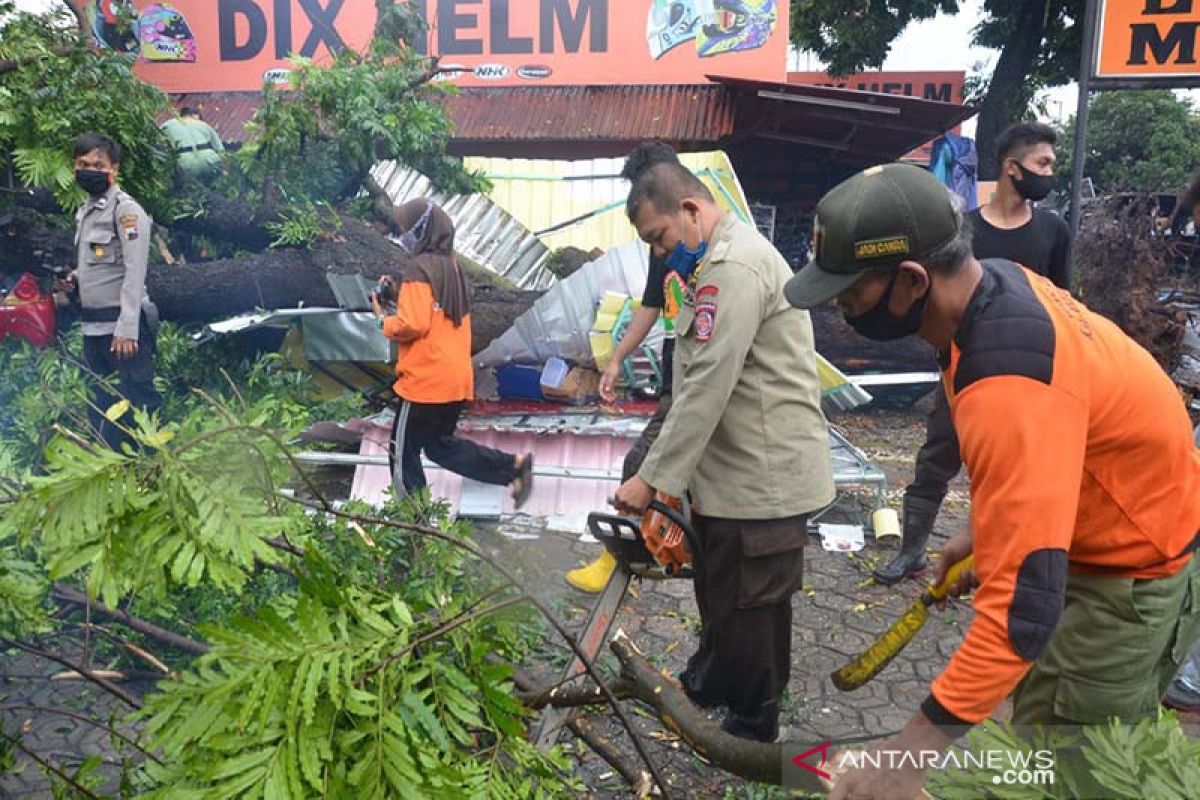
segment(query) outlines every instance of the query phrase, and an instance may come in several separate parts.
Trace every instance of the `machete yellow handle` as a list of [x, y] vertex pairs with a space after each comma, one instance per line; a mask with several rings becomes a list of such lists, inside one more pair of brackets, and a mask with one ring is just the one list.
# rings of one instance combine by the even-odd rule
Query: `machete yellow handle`
[[952, 565], [943, 580], [936, 585], [929, 588], [925, 593], [930, 603], [940, 601], [946, 598], [951, 588], [957, 584], [963, 573], [974, 568], [974, 559], [972, 554]]

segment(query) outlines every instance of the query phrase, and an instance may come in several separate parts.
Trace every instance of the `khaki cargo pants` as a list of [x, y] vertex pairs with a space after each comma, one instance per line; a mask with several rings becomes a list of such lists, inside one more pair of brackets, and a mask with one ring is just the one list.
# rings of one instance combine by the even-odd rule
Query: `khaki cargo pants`
[[1018, 724], [1072, 725], [1102, 723], [1114, 716], [1131, 723], [1156, 714], [1162, 697], [1193, 643], [1200, 639], [1200, 559], [1194, 558], [1174, 576], [1149, 580], [1071, 574], [1068, 579], [1064, 612], [1045, 652], [1013, 693], [1013, 723]]

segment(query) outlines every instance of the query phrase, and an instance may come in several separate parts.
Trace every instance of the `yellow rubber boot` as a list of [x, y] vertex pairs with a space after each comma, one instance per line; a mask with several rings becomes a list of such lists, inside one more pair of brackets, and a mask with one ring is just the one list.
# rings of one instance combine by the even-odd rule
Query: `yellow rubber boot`
[[572, 586], [584, 592], [591, 593], [598, 593], [603, 590], [616, 566], [615, 559], [606, 548], [600, 556], [589, 565], [569, 571], [566, 575], [567, 582]]

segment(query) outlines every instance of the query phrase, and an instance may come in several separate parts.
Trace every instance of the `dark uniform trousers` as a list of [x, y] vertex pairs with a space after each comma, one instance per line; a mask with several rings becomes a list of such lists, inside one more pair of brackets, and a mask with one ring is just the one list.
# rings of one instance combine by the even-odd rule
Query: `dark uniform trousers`
[[771, 520], [737, 520], [708, 517], [693, 513], [691, 518], [703, 550], [703, 562], [696, 571], [694, 585], [702, 623], [699, 648], [690, 659], [681, 680], [689, 696], [703, 708], [726, 704], [730, 711], [725, 728], [737, 735], [768, 741], [776, 739], [781, 699], [791, 673], [792, 595], [801, 587], [804, 542], [807, 515]]
[[959, 442], [953, 424], [947, 398], [941, 383], [937, 385], [934, 407], [928, 418], [926, 440], [916, 456], [914, 481], [906, 488], [906, 496], [921, 498], [939, 506], [947, 493], [949, 482], [955, 478], [962, 465]]
[[[112, 449], [119, 450], [124, 443], [132, 441], [123, 428], [133, 429], [134, 423], [132, 409], [114, 423], [104, 415], [107, 410], [122, 399], [127, 399], [133, 407], [151, 413], [162, 406], [162, 398], [153, 383], [155, 339], [144, 316], [139, 323], [138, 352], [130, 358], [118, 359], [111, 352], [113, 335], [83, 336], [84, 362], [90, 373], [88, 380], [91, 396], [89, 419], [93, 431]], [[115, 374], [117, 379], [114, 388], [111, 377]]]

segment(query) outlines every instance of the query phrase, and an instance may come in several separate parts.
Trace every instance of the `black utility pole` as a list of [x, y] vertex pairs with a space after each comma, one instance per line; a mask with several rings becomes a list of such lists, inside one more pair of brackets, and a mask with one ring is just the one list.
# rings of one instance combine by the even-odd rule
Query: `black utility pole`
[[1082, 184], [1086, 163], [1086, 148], [1091, 81], [1096, 53], [1096, 31], [1097, 9], [1095, 0], [1086, 0], [1083, 23], [1084, 27], [1082, 41], [1080, 74], [1078, 81], [1078, 102], [1075, 120], [1075, 129], [1070, 207], [1070, 229], [1072, 242], [1078, 234], [1082, 213]]

